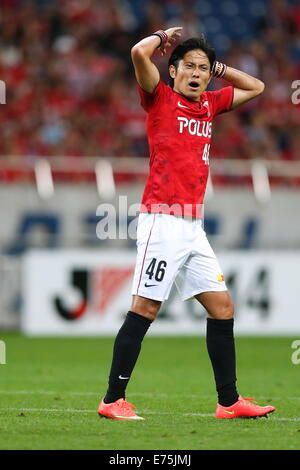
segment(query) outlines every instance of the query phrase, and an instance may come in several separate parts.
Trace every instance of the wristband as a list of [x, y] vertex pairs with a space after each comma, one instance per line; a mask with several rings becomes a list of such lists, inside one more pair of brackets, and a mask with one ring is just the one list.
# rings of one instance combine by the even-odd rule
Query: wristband
[[159, 30], [154, 33], [150, 35], [155, 35], [159, 37], [161, 40], [160, 45], [157, 47], [160, 48], [165, 45], [165, 44], [168, 40], [168, 36], [166, 32], [163, 30]]
[[222, 78], [226, 72], [227, 68], [227, 66], [220, 62], [216, 61], [213, 63], [212, 70], [212, 75], [217, 78]]

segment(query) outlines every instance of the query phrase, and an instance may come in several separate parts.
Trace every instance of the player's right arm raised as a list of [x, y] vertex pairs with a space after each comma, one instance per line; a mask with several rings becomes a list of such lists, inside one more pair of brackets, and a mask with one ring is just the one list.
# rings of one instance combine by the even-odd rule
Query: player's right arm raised
[[160, 75], [158, 70], [154, 63], [150, 59], [157, 48], [160, 48], [162, 55], [166, 53], [166, 48], [172, 45], [174, 41], [181, 36], [182, 27], [173, 27], [175, 28], [170, 28], [165, 31], [167, 37], [166, 41], [162, 41], [160, 37], [156, 35], [152, 35], [143, 39], [134, 46], [131, 50], [131, 55], [135, 71], [136, 78], [139, 84], [144, 91], [151, 93], [153, 92], [160, 80]]

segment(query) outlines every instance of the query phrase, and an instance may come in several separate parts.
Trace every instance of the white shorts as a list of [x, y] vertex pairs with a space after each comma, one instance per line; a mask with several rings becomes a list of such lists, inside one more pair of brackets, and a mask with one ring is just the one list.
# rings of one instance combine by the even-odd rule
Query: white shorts
[[201, 219], [189, 219], [166, 214], [140, 213], [137, 228], [137, 258], [132, 289], [132, 294], [160, 301], [167, 300], [174, 281], [183, 301], [203, 292], [216, 291], [226, 291], [227, 289], [220, 266], [203, 230]]

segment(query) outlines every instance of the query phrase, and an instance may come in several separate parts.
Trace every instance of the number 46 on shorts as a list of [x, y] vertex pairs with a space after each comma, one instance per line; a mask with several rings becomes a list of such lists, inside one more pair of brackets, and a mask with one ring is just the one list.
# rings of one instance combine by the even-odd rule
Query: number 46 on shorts
[[146, 273], [149, 277], [149, 280], [152, 280], [153, 276], [156, 281], [160, 282], [163, 280], [165, 273], [165, 269], [167, 266], [167, 262], [163, 260], [159, 261], [157, 265], [157, 259], [153, 258], [147, 268]]

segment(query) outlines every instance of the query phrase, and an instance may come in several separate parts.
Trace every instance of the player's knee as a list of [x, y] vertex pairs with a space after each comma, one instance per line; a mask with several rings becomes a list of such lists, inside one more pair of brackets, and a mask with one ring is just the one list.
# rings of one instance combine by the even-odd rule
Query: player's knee
[[132, 305], [131, 310], [138, 314], [143, 316], [148, 319], [152, 321], [154, 321], [157, 315], [161, 305], [161, 302], [136, 296], [135, 295]]
[[230, 300], [226, 306], [225, 305], [224, 312], [224, 319], [230, 319], [234, 317], [234, 305], [232, 301]]
[[230, 300], [225, 301], [220, 307], [212, 316], [213, 318], [218, 319], [225, 320], [233, 318], [234, 314], [234, 305], [232, 301]]
[[159, 309], [160, 306], [155, 303], [150, 301], [151, 302], [148, 302], [146, 307], [144, 310], [144, 316], [150, 320], [153, 321], [155, 320], [158, 313]]
[[221, 303], [217, 308], [216, 308], [209, 312], [209, 317], [213, 318], [217, 320], [230, 320], [234, 315], [234, 306], [233, 302], [229, 299]]

